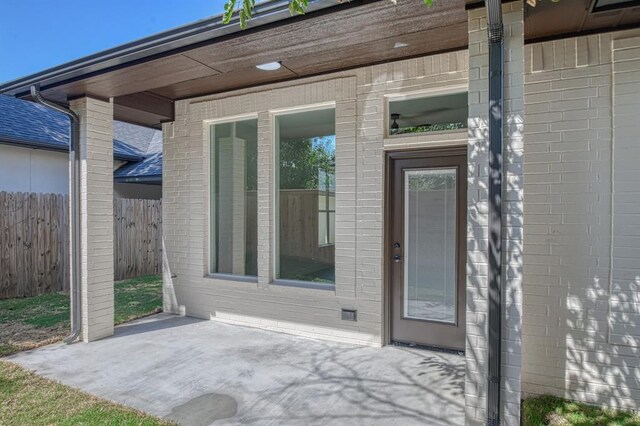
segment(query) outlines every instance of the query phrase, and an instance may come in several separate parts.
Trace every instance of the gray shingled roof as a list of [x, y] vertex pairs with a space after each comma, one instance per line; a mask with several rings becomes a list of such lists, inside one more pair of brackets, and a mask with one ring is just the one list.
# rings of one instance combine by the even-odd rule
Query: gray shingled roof
[[161, 131], [135, 126], [141, 129], [150, 130], [154, 133], [149, 133], [150, 138], [144, 154], [144, 159], [139, 162], [131, 162], [121, 166], [114, 174], [115, 181], [128, 182], [138, 182], [161, 183], [162, 179], [162, 144], [163, 140]]
[[[35, 103], [0, 95], [0, 142], [14, 144], [29, 147], [62, 151], [68, 150], [69, 139], [68, 132], [69, 120], [65, 115]], [[113, 143], [114, 159], [129, 161], [115, 172], [116, 180], [143, 180], [161, 182], [162, 166], [162, 135], [161, 131], [131, 124], [114, 121], [114, 138]]]

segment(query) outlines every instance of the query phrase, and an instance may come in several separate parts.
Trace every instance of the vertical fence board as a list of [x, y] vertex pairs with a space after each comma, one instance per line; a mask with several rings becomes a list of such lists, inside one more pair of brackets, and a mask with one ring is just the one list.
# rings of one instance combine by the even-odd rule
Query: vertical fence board
[[114, 236], [115, 264], [114, 274], [116, 280], [120, 280], [145, 275], [160, 274], [162, 267], [161, 259], [162, 255], [162, 247], [161, 202], [154, 200], [120, 199], [114, 199]]
[[[69, 291], [70, 244], [68, 196], [59, 194], [14, 193], [0, 192], [0, 298], [28, 297], [51, 292]], [[162, 202], [155, 200], [114, 199], [114, 274], [116, 281], [143, 275], [161, 274], [162, 265]]]

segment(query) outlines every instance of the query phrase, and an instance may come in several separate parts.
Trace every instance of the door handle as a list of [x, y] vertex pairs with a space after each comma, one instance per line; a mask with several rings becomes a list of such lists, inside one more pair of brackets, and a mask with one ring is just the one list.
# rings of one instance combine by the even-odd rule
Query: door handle
[[[399, 254], [395, 254], [392, 259], [393, 259], [394, 262], [397, 263], [403, 262], [403, 259], [401, 255]], [[394, 251], [398, 251], [401, 247], [400, 243], [399, 242], [395, 242], [393, 245], [393, 247]]]

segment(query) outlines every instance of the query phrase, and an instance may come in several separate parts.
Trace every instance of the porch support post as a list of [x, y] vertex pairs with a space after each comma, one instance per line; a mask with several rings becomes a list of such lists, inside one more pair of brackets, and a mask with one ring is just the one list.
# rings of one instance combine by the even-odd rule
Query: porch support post
[[81, 162], [80, 169], [80, 271], [80, 287], [81, 309], [82, 339], [87, 342], [113, 335], [114, 327], [114, 268], [113, 239], [113, 102], [85, 97], [70, 101], [70, 107], [79, 117], [80, 126], [79, 145]]
[[[488, 351], [488, 326], [490, 249], [489, 196], [490, 177], [489, 138], [489, 56], [486, 8], [469, 10], [469, 51], [468, 198], [467, 325], [465, 399], [466, 425], [488, 424], [487, 397], [490, 356], [495, 360], [495, 356]], [[495, 219], [502, 222], [501, 242], [502, 258], [493, 264], [501, 266], [502, 288], [501, 301], [501, 350], [499, 362], [500, 382], [500, 425], [520, 425], [521, 375], [521, 329], [523, 260], [522, 255], [523, 239], [523, 141], [524, 77], [524, 23], [522, 2], [503, 3], [504, 45], [503, 150], [501, 154], [503, 162], [501, 217]], [[492, 413], [492, 418], [496, 419], [496, 413]]]

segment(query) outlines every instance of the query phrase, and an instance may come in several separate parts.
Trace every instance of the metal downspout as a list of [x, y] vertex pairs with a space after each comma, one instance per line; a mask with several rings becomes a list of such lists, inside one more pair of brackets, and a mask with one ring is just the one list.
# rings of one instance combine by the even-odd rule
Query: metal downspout
[[78, 145], [79, 145], [79, 117], [71, 110], [48, 100], [44, 99], [40, 92], [39, 85], [35, 84], [30, 87], [30, 93], [35, 102], [64, 114], [69, 117], [70, 121], [69, 148], [70, 159], [72, 163], [70, 170], [70, 207], [71, 211], [69, 216], [70, 224], [71, 280], [70, 286], [71, 326], [71, 334], [64, 339], [65, 343], [69, 344], [74, 342], [79, 337], [81, 330], [80, 313], [81, 309], [80, 302], [80, 290], [79, 286], [80, 268], [80, 219], [79, 178], [80, 156]]
[[489, 183], [488, 191], [489, 203], [488, 221], [489, 231], [488, 251], [489, 265], [488, 275], [489, 283], [488, 326], [488, 376], [487, 399], [487, 426], [500, 425], [501, 389], [502, 288], [502, 191], [503, 169], [503, 115], [504, 59], [504, 38], [501, 0], [486, 0], [489, 53]]

